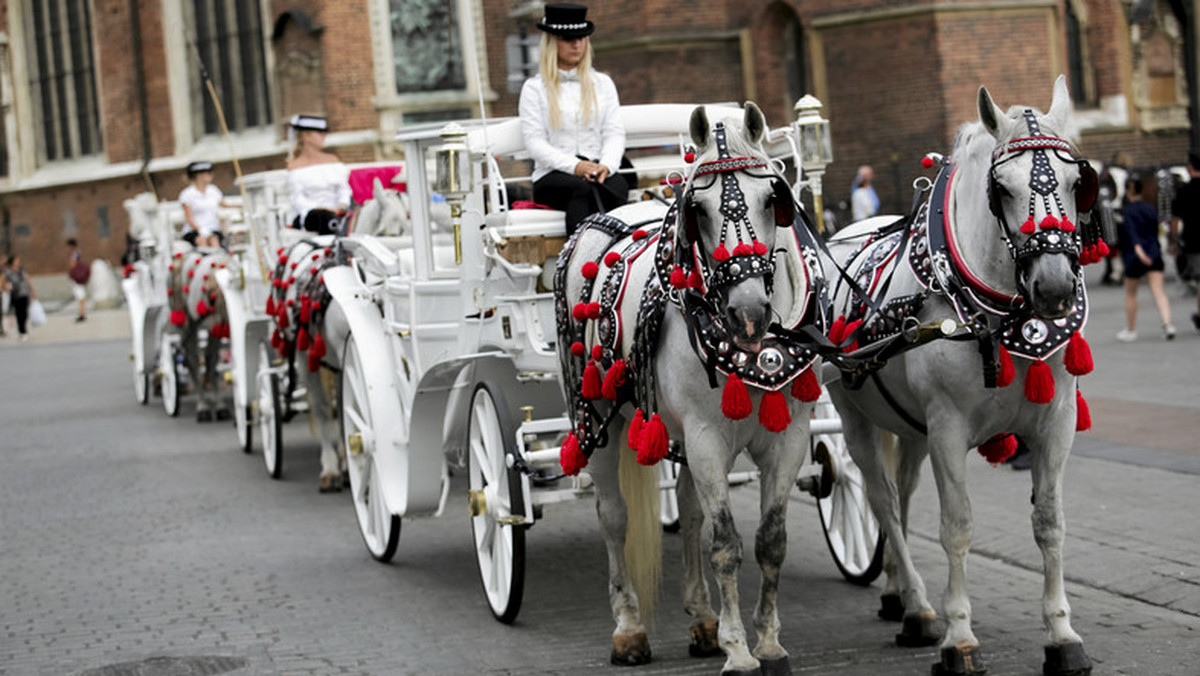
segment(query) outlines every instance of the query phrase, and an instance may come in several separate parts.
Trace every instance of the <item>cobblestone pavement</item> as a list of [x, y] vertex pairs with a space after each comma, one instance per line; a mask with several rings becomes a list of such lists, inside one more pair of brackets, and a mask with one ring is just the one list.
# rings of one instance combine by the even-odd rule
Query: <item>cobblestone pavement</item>
[[[525, 603], [515, 626], [492, 621], [479, 586], [464, 502], [455, 498], [442, 518], [406, 521], [396, 563], [379, 565], [364, 552], [347, 495], [318, 495], [316, 448], [302, 419], [286, 425], [285, 477], [277, 482], [266, 477], [259, 454], [243, 455], [228, 424], [196, 424], [188, 400], [179, 419], [166, 419], [156, 399], [146, 408], [133, 403], [125, 339], [79, 340], [75, 330], [105, 322], [96, 312], [86, 325], [49, 325], [29, 343], [0, 351], [0, 675], [145, 674], [497, 674], [626, 673], [607, 664], [610, 628], [602, 541], [589, 500], [553, 506], [529, 533]], [[1089, 336], [1099, 368], [1081, 384], [1091, 403], [1096, 428], [1079, 436], [1065, 479], [1067, 519], [1066, 568], [1076, 627], [1100, 673], [1193, 675], [1200, 672], [1200, 546], [1195, 518], [1200, 512], [1200, 397], [1200, 337], [1187, 322], [1194, 302], [1170, 288], [1180, 337], [1169, 344], [1147, 328], [1136, 344], [1116, 343], [1121, 294], [1112, 288], [1094, 287]], [[862, 588], [843, 583], [826, 550], [813, 500], [796, 492], [789, 514], [789, 552], [781, 586], [782, 642], [792, 652], [795, 672], [846, 675], [927, 675], [935, 649], [898, 649], [891, 639], [897, 628], [874, 617], [881, 583]], [[1040, 558], [1029, 531], [1029, 474], [989, 465], [976, 455], [970, 464], [976, 537], [968, 567], [976, 627], [993, 675], [1041, 673]], [[687, 658], [687, 619], [679, 607], [679, 538], [668, 536], [660, 617], [651, 632], [655, 662], [630, 674], [716, 674], [722, 661]], [[936, 499], [928, 473], [913, 507], [912, 548], [936, 604], [945, 582], [945, 563], [937, 538]], [[733, 490], [742, 534], [753, 533], [757, 486], [752, 484]], [[757, 578], [748, 547], [742, 595], [748, 627]]]

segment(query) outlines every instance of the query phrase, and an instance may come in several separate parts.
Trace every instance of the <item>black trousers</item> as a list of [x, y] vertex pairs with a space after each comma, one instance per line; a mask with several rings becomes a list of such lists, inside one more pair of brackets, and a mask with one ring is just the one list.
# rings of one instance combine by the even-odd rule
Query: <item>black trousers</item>
[[10, 298], [12, 309], [16, 318], [18, 329], [18, 333], [23, 335], [27, 333], [27, 327], [28, 313], [30, 302], [30, 296], [11, 296]]
[[296, 229], [300, 229], [320, 235], [331, 234], [337, 234], [339, 225], [338, 216], [335, 212], [325, 209], [311, 209], [305, 216], [303, 223], [301, 223], [298, 216], [293, 222], [292, 227]]
[[627, 202], [628, 184], [625, 177], [619, 174], [609, 176], [603, 184], [588, 181], [580, 177], [558, 171], [554, 171], [535, 182], [533, 196], [535, 202], [566, 212], [566, 226], [568, 235], [573, 234], [581, 221], [590, 214], [613, 209]]

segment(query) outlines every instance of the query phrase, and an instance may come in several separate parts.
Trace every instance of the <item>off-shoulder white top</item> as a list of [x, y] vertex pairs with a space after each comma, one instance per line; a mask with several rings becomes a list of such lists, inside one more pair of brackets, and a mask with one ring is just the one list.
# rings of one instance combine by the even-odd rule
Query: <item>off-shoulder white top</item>
[[340, 162], [309, 165], [288, 171], [288, 183], [291, 208], [290, 218], [299, 218], [302, 223], [308, 212], [313, 209], [324, 209], [335, 211], [349, 206], [351, 198], [351, 191], [349, 183], [349, 168]]

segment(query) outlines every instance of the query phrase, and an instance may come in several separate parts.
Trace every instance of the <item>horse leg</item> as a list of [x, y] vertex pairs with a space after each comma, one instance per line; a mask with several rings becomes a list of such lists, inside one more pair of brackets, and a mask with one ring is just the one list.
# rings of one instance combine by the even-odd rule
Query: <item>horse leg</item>
[[710, 555], [710, 562], [717, 581], [722, 601], [719, 619], [718, 640], [727, 657], [721, 673], [753, 673], [760, 669], [760, 662], [749, 652], [744, 626], [741, 619], [737, 581], [737, 575], [743, 559], [742, 541], [735, 524], [729, 500], [728, 471], [731, 453], [717, 446], [723, 434], [703, 434], [705, 425], [698, 425], [700, 435], [693, 431], [688, 440], [688, 458], [695, 489], [706, 518], [712, 523], [713, 540]]
[[[1090, 673], [1092, 664], [1083, 649], [1081, 637], [1073, 630], [1070, 621], [1070, 609], [1063, 583], [1062, 548], [1065, 531], [1061, 495], [1061, 482], [1073, 435], [1069, 431], [1042, 439], [1032, 452], [1031, 478], [1034, 486], [1032, 521], [1034, 538], [1042, 553], [1044, 566], [1043, 619], [1049, 634], [1049, 643], [1045, 648], [1045, 662], [1042, 673], [1057, 676], [1076, 676]], [[1069, 419], [1074, 420], [1075, 416], [1070, 414]]]
[[761, 470], [760, 521], [755, 540], [755, 556], [762, 574], [759, 598], [755, 609], [754, 618], [757, 640], [753, 655], [761, 662], [763, 674], [791, 674], [789, 656], [778, 640], [780, 625], [777, 606], [777, 600], [780, 572], [787, 550], [787, 536], [786, 521], [788, 501], [806, 454], [811, 405], [805, 405], [793, 414], [793, 423], [783, 435], [758, 449], [754, 458]]
[[710, 657], [723, 654], [718, 641], [718, 617], [711, 604], [710, 590], [704, 574], [704, 562], [702, 556], [702, 530], [704, 519], [689, 469], [686, 465], [681, 468], [677, 484], [677, 496], [679, 507], [680, 532], [683, 546], [683, 599], [685, 610], [693, 619], [690, 630], [689, 654], [694, 657]]
[[210, 410], [214, 411], [216, 420], [226, 421], [231, 418], [229, 409], [223, 402], [221, 394], [220, 356], [222, 345], [221, 341], [210, 336], [206, 344], [204, 369], [205, 368], [207, 378], [207, 390]]
[[[888, 465], [896, 467], [896, 482], [898, 494], [901, 526], [906, 542], [911, 498], [919, 482], [920, 468], [928, 453], [927, 446], [923, 440], [901, 439], [885, 432], [882, 438], [885, 458], [890, 454], [898, 455], [896, 463], [888, 459]], [[904, 621], [904, 606], [900, 590], [900, 582], [897, 572], [897, 561], [895, 552], [889, 539], [885, 545], [884, 568], [887, 578], [881, 600], [881, 607], [878, 614], [881, 619], [898, 622]]]
[[319, 493], [333, 493], [342, 491], [342, 476], [337, 449], [336, 433], [331, 423], [330, 405], [323, 383], [323, 370], [308, 372], [306, 378], [308, 395], [310, 420], [314, 422], [321, 447], [320, 457], [321, 467], [319, 478]]
[[[866, 494], [872, 510], [887, 536], [888, 546], [892, 554], [888, 585], [893, 589], [902, 611], [902, 629], [896, 636], [897, 644], [904, 647], [928, 646], [937, 642], [939, 636], [936, 613], [928, 601], [925, 586], [913, 563], [905, 538], [905, 528], [901, 515], [901, 498], [896, 484], [889, 475], [887, 461], [881, 443], [879, 429], [852, 405], [839, 405], [843, 424], [843, 433], [848, 450], [861, 471], [866, 485]], [[886, 589], [880, 613], [895, 612], [897, 601], [888, 601]], [[920, 460], [909, 460], [902, 457], [901, 464], [919, 467]], [[839, 404], [840, 394], [836, 390], [830, 390], [835, 402]], [[907, 472], [916, 473], [914, 467], [908, 467]], [[899, 449], [902, 453], [909, 449], [901, 445]]]
[[943, 610], [947, 623], [947, 628], [941, 644], [941, 661], [933, 666], [934, 676], [944, 674], [983, 674], [986, 670], [979, 653], [979, 643], [971, 628], [971, 606], [966, 586], [965, 562], [973, 536], [973, 524], [970, 500], [967, 491], [966, 471], [967, 443], [965, 434], [943, 418], [941, 426], [930, 425], [930, 455], [939, 496], [940, 510], [940, 539], [949, 563], [948, 581], [943, 600]]
[[[610, 442], [609, 446], [597, 448], [591, 458], [589, 469], [595, 485], [597, 514], [604, 535], [609, 567], [609, 592], [611, 609], [616, 625], [613, 634], [613, 645], [610, 660], [614, 665], [631, 666], [648, 663], [652, 657], [645, 627], [642, 623], [637, 595], [629, 581], [625, 555], [628, 509], [619, 487], [619, 453], [628, 452], [621, 444]], [[610, 428], [610, 439], [621, 433], [621, 426], [613, 424]]]
[[183, 342], [183, 346], [187, 368], [197, 400], [197, 422], [210, 422], [214, 419], [205, 397], [205, 372], [201, 369], [198, 330], [192, 325], [186, 332]]

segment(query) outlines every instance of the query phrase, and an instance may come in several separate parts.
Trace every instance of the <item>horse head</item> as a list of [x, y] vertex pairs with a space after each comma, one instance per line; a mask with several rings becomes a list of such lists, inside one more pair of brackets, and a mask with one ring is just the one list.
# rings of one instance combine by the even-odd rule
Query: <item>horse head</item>
[[1073, 310], [1080, 277], [1081, 234], [1076, 227], [1078, 214], [1088, 212], [1096, 199], [1098, 184], [1095, 172], [1086, 161], [1075, 158], [1075, 147], [1064, 138], [1070, 101], [1065, 78], [1061, 75], [1056, 82], [1051, 107], [1045, 114], [1031, 108], [1015, 106], [1005, 112], [998, 107], [985, 87], [979, 87], [978, 102], [980, 120], [994, 140], [987, 182], [989, 210], [999, 223], [1013, 259], [1017, 289], [1038, 316], [1048, 319], [1062, 318]]
[[775, 171], [762, 145], [766, 129], [765, 116], [756, 104], [747, 101], [740, 119], [731, 116], [711, 122], [704, 107], [695, 108], [690, 119], [690, 133], [697, 150], [695, 163], [680, 199], [676, 235], [679, 245], [676, 249], [676, 268], [690, 270], [691, 292], [701, 294], [718, 320], [726, 323], [732, 339], [741, 347], [756, 352], [772, 320], [772, 294], [776, 227], [792, 227], [796, 216], [794, 199], [786, 181]]

